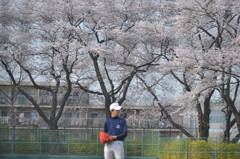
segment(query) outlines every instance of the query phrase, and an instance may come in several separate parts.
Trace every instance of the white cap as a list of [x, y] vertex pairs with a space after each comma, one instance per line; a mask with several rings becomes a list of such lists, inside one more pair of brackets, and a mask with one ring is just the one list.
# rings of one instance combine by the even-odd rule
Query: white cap
[[118, 103], [112, 103], [110, 106], [110, 111], [113, 110], [118, 110], [122, 109], [122, 105], [121, 107]]

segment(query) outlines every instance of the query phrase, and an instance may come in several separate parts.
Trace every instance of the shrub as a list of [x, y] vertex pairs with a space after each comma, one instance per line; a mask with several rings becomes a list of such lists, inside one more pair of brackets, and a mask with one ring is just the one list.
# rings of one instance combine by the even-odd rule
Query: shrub
[[39, 152], [40, 146], [38, 141], [37, 140], [25, 139], [23, 141], [22, 139], [20, 143], [16, 143], [15, 146], [15, 153], [24, 154], [38, 154]]
[[142, 141], [140, 140], [132, 140], [130, 141], [126, 141], [124, 146], [125, 150], [125, 155], [128, 156], [141, 156], [142, 152], [142, 148], [141, 144], [142, 146]]
[[[72, 140], [69, 144], [69, 147], [70, 155], [83, 156], [96, 156], [97, 154], [99, 155], [103, 155], [103, 144], [97, 143], [96, 144], [96, 140], [81, 140], [83, 141], [76, 140]], [[68, 146], [67, 144], [64, 146], [67, 148], [66, 146]], [[98, 149], [97, 147], [98, 145]]]
[[239, 153], [240, 148], [240, 144], [238, 143], [234, 144], [232, 143], [226, 144], [228, 143], [218, 143], [216, 149], [218, 151], [217, 158], [220, 159], [227, 159], [240, 158], [240, 151]]
[[196, 159], [194, 158], [201, 159], [209, 159], [214, 158], [221, 159], [225, 159], [240, 158], [240, 152], [239, 154], [240, 144], [235, 144], [229, 143], [231, 144], [223, 143], [207, 142], [203, 140], [194, 141], [192, 140], [185, 140], [187, 141], [179, 140], [174, 140], [172, 141], [167, 141], [160, 143], [162, 144], [162, 148], [160, 153], [160, 157], [166, 159], [176, 159], [185, 158]]

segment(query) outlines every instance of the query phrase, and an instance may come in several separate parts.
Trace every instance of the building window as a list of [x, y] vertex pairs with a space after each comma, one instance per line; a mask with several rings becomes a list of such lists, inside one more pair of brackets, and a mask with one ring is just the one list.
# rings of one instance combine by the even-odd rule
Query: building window
[[67, 106], [84, 106], [89, 105], [89, 101], [88, 94], [80, 90], [73, 90], [68, 98], [66, 105]]
[[99, 113], [95, 112], [94, 112], [92, 113], [91, 114], [91, 118], [98, 118], [99, 117]]
[[210, 116], [210, 123], [225, 123], [225, 114], [220, 110], [212, 110]]
[[5, 97], [10, 97], [9, 92], [10, 91], [4, 88], [0, 88], [0, 104], [6, 104], [7, 100], [6, 102], [7, 98]]
[[0, 97], [0, 104], [6, 104], [5, 97]]
[[[16, 102], [21, 105], [27, 104], [31, 104], [31, 103], [22, 93], [18, 92], [17, 97], [18, 101]], [[29, 94], [31, 97], [32, 93], [31, 95], [31, 90], [25, 90], [25, 92]]]
[[1, 116], [7, 116], [7, 111], [1, 111]]
[[44, 90], [40, 90], [39, 95], [39, 100], [41, 105], [51, 105], [52, 103], [52, 97], [50, 92]]
[[72, 118], [72, 113], [65, 113], [64, 116], [66, 118]]

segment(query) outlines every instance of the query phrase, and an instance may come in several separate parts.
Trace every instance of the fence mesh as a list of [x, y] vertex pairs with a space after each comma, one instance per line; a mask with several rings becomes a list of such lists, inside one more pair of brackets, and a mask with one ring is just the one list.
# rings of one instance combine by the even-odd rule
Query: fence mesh
[[[104, 145], [99, 142], [98, 134], [100, 130], [54, 130], [34, 130], [12, 129], [2, 129], [0, 132], [0, 154], [3, 155], [62, 155], [85, 156], [103, 156], [103, 151]], [[154, 155], [151, 150], [158, 145], [158, 141], [159, 133], [158, 131], [129, 131], [127, 139], [124, 143], [125, 153], [128, 156], [152, 156]]]
[[[98, 134], [100, 130], [89, 129], [79, 130], [43, 130], [21, 129], [0, 129], [0, 155], [47, 155], [82, 156], [103, 156], [104, 145], [99, 142]], [[151, 157], [183, 159], [215, 159], [236, 158], [240, 158], [240, 143], [225, 143], [223, 139], [219, 138], [209, 138], [207, 142], [205, 139], [192, 140], [188, 138], [160, 138], [160, 132], [156, 131], [133, 130], [128, 132], [128, 136], [124, 143], [125, 155], [131, 157], [131, 156], [138, 157]]]

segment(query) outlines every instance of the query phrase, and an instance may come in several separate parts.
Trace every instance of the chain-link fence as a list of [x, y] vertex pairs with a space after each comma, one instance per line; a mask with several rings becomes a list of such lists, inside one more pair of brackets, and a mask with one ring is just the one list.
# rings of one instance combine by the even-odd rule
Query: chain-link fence
[[[103, 149], [104, 145], [99, 142], [98, 134], [100, 130], [91, 130], [87, 129], [81, 130], [58, 130], [54, 131], [46, 130], [37, 130], [9, 129], [2, 129], [0, 132], [0, 154], [3, 155], [51, 155], [84, 156], [103, 156]], [[124, 143], [125, 151], [125, 156], [148, 156], [150, 157], [156, 155], [157, 148], [155, 154], [152, 150], [158, 146], [159, 131], [129, 131], [127, 139]]]
[[[99, 130], [90, 129], [78, 130], [60, 130], [52, 131], [48, 130], [12, 129], [0, 129], [0, 155], [47, 155], [80, 156], [103, 156], [103, 149], [104, 145], [99, 142], [98, 136]], [[157, 157], [167, 159], [213, 159], [240, 158], [240, 143], [229, 143], [223, 142], [224, 140], [220, 138], [208, 138], [208, 140], [204, 139], [192, 140], [188, 138], [161, 138], [159, 131], [149, 131], [139, 130], [133, 131], [134, 130], [128, 132], [128, 136], [124, 143], [125, 153], [126, 156], [146, 157]]]

